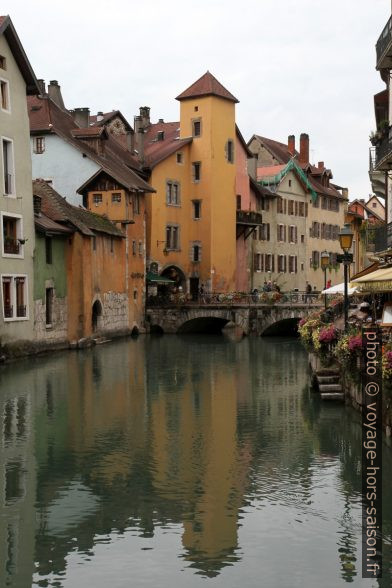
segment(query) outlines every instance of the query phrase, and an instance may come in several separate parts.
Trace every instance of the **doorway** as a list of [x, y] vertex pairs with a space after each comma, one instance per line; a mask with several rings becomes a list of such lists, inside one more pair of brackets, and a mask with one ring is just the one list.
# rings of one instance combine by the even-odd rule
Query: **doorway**
[[199, 296], [199, 278], [191, 277], [190, 280], [190, 291], [191, 297], [193, 301], [197, 301]]

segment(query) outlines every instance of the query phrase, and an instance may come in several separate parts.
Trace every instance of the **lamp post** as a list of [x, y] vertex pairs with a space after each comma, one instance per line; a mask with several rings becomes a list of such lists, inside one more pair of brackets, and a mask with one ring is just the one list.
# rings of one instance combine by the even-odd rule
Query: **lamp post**
[[348, 298], [348, 266], [352, 263], [353, 259], [349, 252], [351, 248], [353, 239], [353, 235], [350, 224], [348, 223], [340, 230], [339, 237], [340, 245], [344, 252], [341, 258], [344, 265], [344, 326], [346, 333], [348, 329], [348, 305], [349, 307]]
[[[327, 269], [329, 265], [330, 261], [330, 256], [328, 252], [327, 251], [323, 251], [322, 253], [321, 251], [321, 267], [324, 272], [324, 290], [326, 290], [327, 279], [326, 276]], [[324, 303], [325, 311], [327, 308], [327, 295], [328, 294], [324, 293]]]

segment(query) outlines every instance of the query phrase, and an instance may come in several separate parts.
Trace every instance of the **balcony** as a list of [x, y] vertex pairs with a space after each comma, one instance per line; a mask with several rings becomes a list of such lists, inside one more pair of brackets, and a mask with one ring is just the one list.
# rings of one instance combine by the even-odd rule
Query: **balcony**
[[392, 248], [392, 222], [387, 224], [382, 224], [374, 226], [368, 226], [366, 230], [366, 251], [376, 253], [380, 253]]
[[376, 151], [375, 147], [371, 147], [369, 151], [369, 176], [372, 187], [373, 192], [380, 198], [385, 199], [385, 192], [386, 188], [385, 177], [385, 172], [376, 170]]
[[377, 42], [376, 47], [377, 62], [376, 66], [377, 70], [390, 69], [392, 68], [392, 16], [391, 16], [385, 26]]
[[262, 214], [256, 211], [236, 210], [237, 239], [243, 235], [245, 240], [250, 236], [257, 227], [262, 225]]
[[6, 254], [19, 255], [20, 251], [20, 244], [18, 240], [14, 238], [8, 237], [7, 236], [4, 240], [4, 253]]
[[373, 171], [389, 171], [392, 167], [392, 128], [385, 132], [383, 138], [376, 144], [375, 151], [375, 157]]

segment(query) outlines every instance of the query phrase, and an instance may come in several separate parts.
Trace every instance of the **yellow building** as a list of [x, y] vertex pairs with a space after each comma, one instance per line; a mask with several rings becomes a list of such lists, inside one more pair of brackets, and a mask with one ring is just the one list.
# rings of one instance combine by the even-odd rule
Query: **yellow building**
[[135, 131], [139, 155], [150, 174], [149, 183], [158, 191], [154, 197], [147, 196], [147, 264], [150, 269], [157, 269], [159, 274], [171, 279], [186, 292], [196, 297], [200, 286], [209, 291], [227, 292], [235, 289], [236, 250], [236, 184], [235, 145], [236, 139], [235, 104], [239, 101], [220, 84], [212, 74], [208, 72], [177, 97], [180, 103], [180, 122], [165, 123], [161, 118], [157, 124], [150, 124], [149, 108], [140, 108], [140, 116], [135, 118]]

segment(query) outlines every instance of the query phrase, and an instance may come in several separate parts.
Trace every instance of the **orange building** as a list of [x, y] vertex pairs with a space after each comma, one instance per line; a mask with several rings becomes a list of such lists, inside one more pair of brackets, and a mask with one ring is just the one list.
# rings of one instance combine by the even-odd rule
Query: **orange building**
[[140, 108], [140, 116], [135, 117], [135, 137], [139, 155], [150, 174], [149, 182], [157, 191], [156, 195], [147, 197], [147, 264], [158, 269], [159, 274], [174, 280], [176, 285], [196, 298], [201, 284], [205, 290], [222, 292], [234, 290], [236, 285], [236, 141], [235, 104], [239, 101], [215, 79], [209, 71], [176, 98], [180, 103], [180, 122], [165, 123], [161, 118], [157, 124], [150, 123], [149, 108]]
[[59, 224], [71, 228], [72, 232], [68, 239], [66, 250], [67, 298], [67, 328], [68, 340], [71, 342], [96, 335], [111, 335], [126, 334], [130, 329], [128, 310], [128, 299], [124, 269], [126, 254], [124, 233], [109, 219], [71, 205], [43, 180], [35, 180], [33, 184], [33, 193], [41, 198], [41, 209], [45, 216]]

